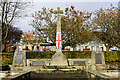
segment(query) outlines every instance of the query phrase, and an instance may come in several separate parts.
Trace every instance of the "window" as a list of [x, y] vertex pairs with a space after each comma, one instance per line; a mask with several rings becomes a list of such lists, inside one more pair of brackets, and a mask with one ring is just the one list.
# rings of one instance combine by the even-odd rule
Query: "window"
[[48, 46], [48, 47], [51, 52], [51, 46]]
[[47, 47], [45, 46], [43, 46], [43, 49]]
[[116, 48], [117, 52], [119, 49], [117, 46]]
[[18, 51], [21, 51], [21, 46], [19, 46]]
[[34, 46], [32, 46], [32, 51], [34, 51]]
[[70, 49], [70, 46], [67, 46], [68, 49]]
[[46, 49], [46, 46], [43, 46], [43, 47], [43, 51], [47, 51], [45, 50], [44, 49]]
[[79, 51], [82, 51], [82, 46], [79, 46]]
[[94, 46], [92, 46], [91, 49], [93, 52], [95, 50]]
[[99, 51], [99, 46], [96, 46], [96, 51]]
[[101, 46], [102, 50], [103, 52], [104, 50], [103, 46], [102, 48]]
[[70, 51], [70, 46], [66, 46], [65, 50]]
[[28, 49], [28, 47], [27, 45], [25, 49]]
[[37, 46], [36, 49], [36, 51], [39, 51], [39, 46]]
[[87, 47], [89, 46], [85, 46], [85, 49], [89, 48]]
[[75, 47], [74, 46], [73, 51], [77, 51], [77, 47]]

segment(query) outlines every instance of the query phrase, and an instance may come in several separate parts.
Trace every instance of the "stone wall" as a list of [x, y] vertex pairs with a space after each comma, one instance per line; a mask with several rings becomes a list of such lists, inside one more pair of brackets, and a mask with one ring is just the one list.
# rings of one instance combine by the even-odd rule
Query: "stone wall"
[[[48, 66], [49, 66], [51, 59], [27, 59], [27, 66], [32, 66], [32, 62], [35, 61], [44, 61], [47, 67]], [[70, 66], [73, 65], [71, 66], [75, 65], [72, 63], [75, 61], [85, 61], [85, 65], [89, 65], [87, 66], [91, 65], [91, 59], [68, 59], [69, 64]]]
[[50, 63], [51, 59], [27, 59], [27, 66], [32, 66], [33, 61], [44, 61], [47, 67]]

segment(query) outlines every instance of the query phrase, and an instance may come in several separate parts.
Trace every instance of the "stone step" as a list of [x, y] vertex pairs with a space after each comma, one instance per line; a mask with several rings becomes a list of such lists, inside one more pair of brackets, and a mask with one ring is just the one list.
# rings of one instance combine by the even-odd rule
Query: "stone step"
[[104, 70], [108, 68], [104, 65], [99, 64], [101, 65], [96, 65], [96, 69], [99, 70]]

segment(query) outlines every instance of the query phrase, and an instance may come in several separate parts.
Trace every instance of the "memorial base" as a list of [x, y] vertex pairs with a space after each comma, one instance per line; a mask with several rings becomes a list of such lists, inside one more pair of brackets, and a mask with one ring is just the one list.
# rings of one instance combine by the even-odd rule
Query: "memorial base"
[[50, 66], [68, 66], [68, 63], [66, 57], [63, 53], [58, 51], [58, 53], [56, 50], [56, 52], [52, 57], [51, 61]]

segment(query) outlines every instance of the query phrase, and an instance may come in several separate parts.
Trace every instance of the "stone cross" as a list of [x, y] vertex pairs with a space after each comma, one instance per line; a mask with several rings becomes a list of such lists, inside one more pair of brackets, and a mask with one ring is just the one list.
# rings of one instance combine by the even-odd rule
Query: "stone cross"
[[62, 50], [62, 44], [61, 31], [61, 24], [60, 13], [63, 13], [63, 10], [60, 10], [59, 6], [56, 11], [55, 9], [54, 12], [56, 15], [57, 13], [57, 24], [56, 37], [56, 52], [61, 52]]
[[63, 13], [63, 10], [60, 10], [60, 7], [58, 7], [57, 10], [54, 10], [54, 13], [57, 14], [57, 32], [61, 32], [61, 24], [60, 13]]
[[57, 13], [57, 24], [56, 37], [56, 52], [52, 57], [50, 65], [55, 66], [68, 66], [68, 63], [66, 57], [62, 52], [62, 45], [61, 32], [61, 24], [60, 13], [63, 13], [63, 10], [60, 10], [59, 6], [57, 9], [57, 10], [54, 11], [54, 13]]

